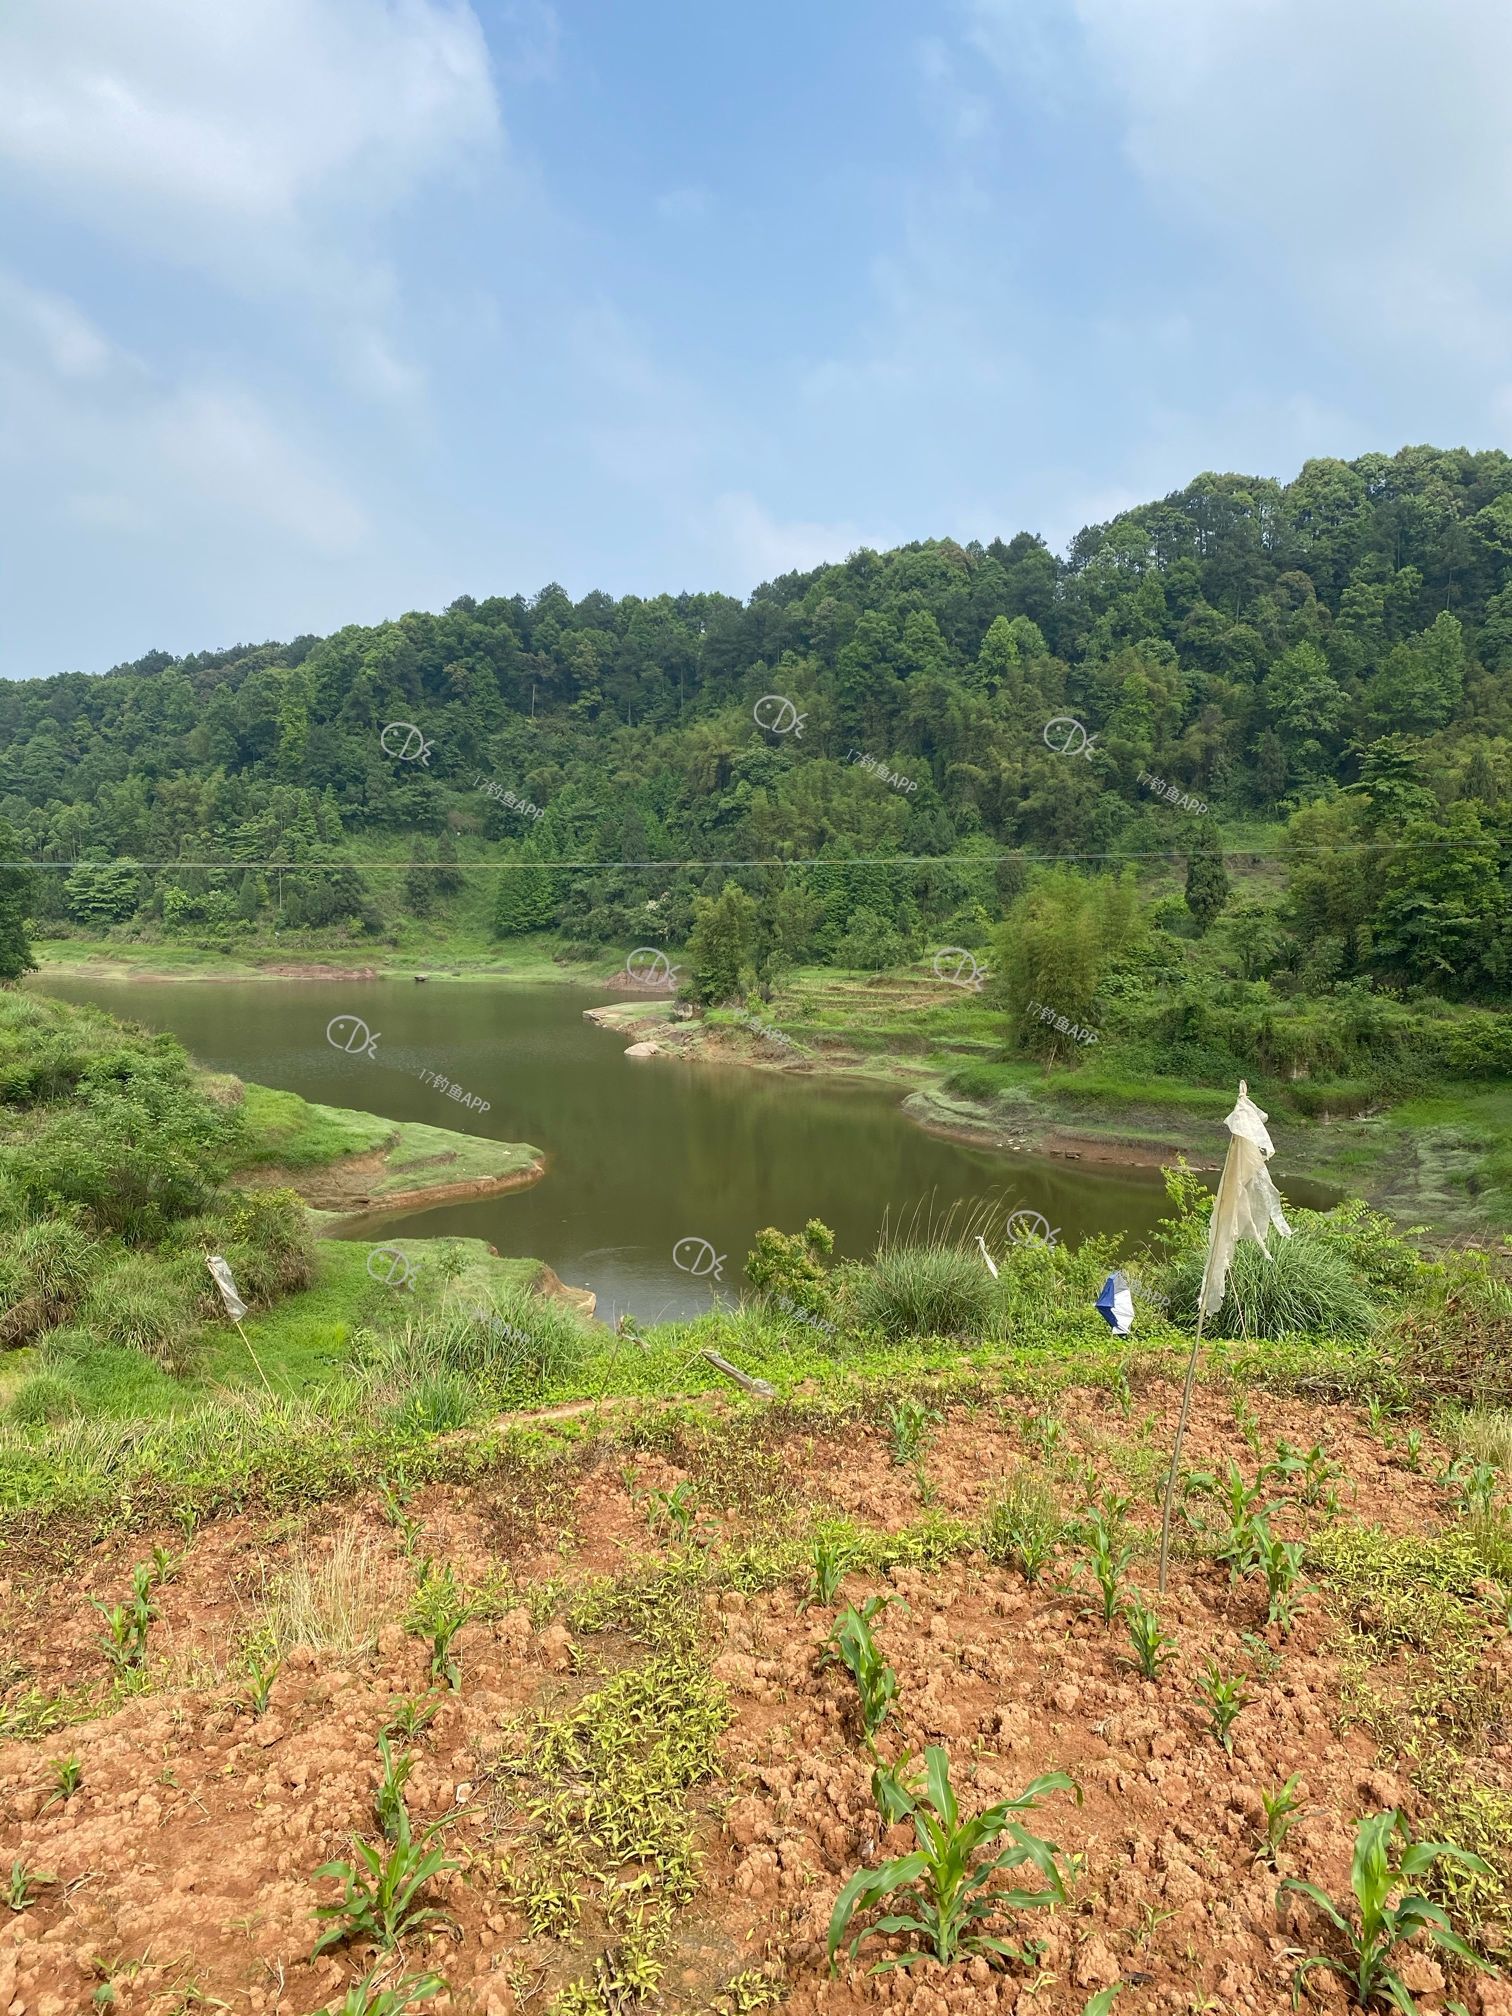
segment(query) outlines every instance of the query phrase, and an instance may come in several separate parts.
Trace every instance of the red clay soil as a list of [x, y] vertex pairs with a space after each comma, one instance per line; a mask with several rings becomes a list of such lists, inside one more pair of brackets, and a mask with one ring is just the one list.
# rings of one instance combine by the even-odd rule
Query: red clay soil
[[[900, 1941], [873, 1937], [831, 1977], [824, 1948], [835, 1897], [856, 1869], [913, 1847], [909, 1826], [880, 1835], [851, 1679], [822, 1653], [834, 1612], [787, 1586], [753, 1595], [715, 1588], [703, 1598], [708, 1670], [730, 1697], [719, 1781], [690, 1795], [702, 1858], [696, 1895], [676, 1913], [666, 1975], [647, 2009], [707, 2011], [733, 1975], [766, 1968], [795, 2016], [844, 2016], [865, 2009], [1079, 2016], [1095, 1990], [1124, 1980], [1116, 2016], [1219, 2010], [1282, 2016], [1299, 1956], [1340, 1950], [1309, 1905], [1276, 1905], [1278, 1875], [1301, 1875], [1344, 1897], [1356, 1816], [1402, 1805], [1422, 1830], [1430, 1818], [1420, 1794], [1346, 1711], [1362, 1655], [1344, 1601], [1315, 1588], [1287, 1640], [1266, 1625], [1264, 1591], [1186, 1549], [1159, 1612], [1177, 1653], [1153, 1683], [1135, 1676], [1123, 1627], [1102, 1624], [1091, 1579], [1054, 1572], [1037, 1586], [973, 1550], [934, 1568], [847, 1577], [842, 1601], [887, 1595], [876, 1637], [899, 1677], [898, 1707], [878, 1741], [886, 1758], [942, 1743], [967, 1812], [1011, 1794], [1051, 1768], [1073, 1773], [1083, 1796], [1054, 1795], [1030, 1824], [1076, 1856], [1065, 1905], [994, 1929], [1042, 1942], [1032, 1965], [934, 1962], [879, 1975], [867, 1970]], [[45, 1565], [0, 1585], [15, 1697], [27, 1687], [104, 1689], [97, 1598], [118, 1601], [155, 1539], [184, 1558], [157, 1593], [149, 1688], [93, 1719], [0, 1745], [0, 1853], [54, 1879], [0, 1929], [0, 2016], [80, 2016], [107, 1977], [122, 2016], [220, 2008], [303, 2016], [338, 2004], [369, 1956], [340, 1948], [313, 1962], [315, 1867], [372, 1832], [377, 1738], [397, 1697], [427, 1693], [426, 1650], [399, 1623], [416, 1573], [374, 1499], [275, 1522], [227, 1518], [195, 1534], [111, 1534], [65, 1573]], [[687, 1455], [588, 1454], [551, 1495], [527, 1503], [506, 1483], [418, 1492], [419, 1549], [476, 1586], [507, 1565], [515, 1586], [632, 1573], [679, 1547], [649, 1529], [646, 1494], [691, 1478], [701, 1506], [699, 1542], [766, 1540], [822, 1510], [892, 1531], [920, 1519], [919, 1484], [873, 1429]], [[460, 1633], [461, 1692], [442, 1692], [406, 1793], [415, 1824], [439, 1821], [462, 1870], [431, 1885], [456, 1925], [412, 1940], [403, 1961], [446, 1974], [438, 2016], [542, 2012], [594, 1956], [531, 1934], [498, 1878], [499, 1858], [525, 1826], [493, 1769], [512, 1718], [565, 1705], [646, 1652], [617, 1633], [572, 1636], [519, 1604]], [[318, 1560], [342, 1536], [364, 1540], [382, 1563], [377, 1650], [361, 1656], [291, 1650], [260, 1718], [245, 1707], [242, 1655], [264, 1590], [301, 1547]], [[1267, 1443], [1322, 1444], [1339, 1464], [1339, 1518], [1421, 1533], [1444, 1522], [1443, 1449], [1426, 1436], [1420, 1475], [1393, 1462], [1350, 1411], [1261, 1399]], [[1017, 1405], [953, 1413], [926, 1445], [927, 1478], [942, 1514], [978, 1519], [1016, 1465], [1038, 1459], [1043, 1430]], [[1066, 1457], [1093, 1464], [1099, 1492], [1152, 1469], [1174, 1415], [1174, 1393], [1138, 1395], [1127, 1423], [1106, 1395], [1067, 1395], [1053, 1473], [1072, 1504]], [[1417, 1947], [1399, 1969], [1429, 2016], [1457, 1995], [1475, 2016], [1512, 2016], [1512, 1992], [1500, 1981], [1445, 1977]], [[1210, 1469], [1255, 1463], [1222, 1396], [1199, 1392], [1187, 1460]], [[1193, 1687], [1210, 1657], [1251, 1693], [1228, 1755], [1209, 1733]], [[1305, 1803], [1276, 1869], [1257, 1857], [1262, 1794], [1297, 1773]], [[1484, 1606], [1480, 1682], [1491, 1703], [1512, 1687], [1505, 1615]], [[1300, 1536], [1329, 1519], [1277, 1488], [1277, 1530]], [[1477, 1763], [1506, 1777], [1508, 1753], [1493, 1715]], [[48, 1759], [79, 1759], [79, 1789], [59, 1799]], [[1342, 1989], [1321, 1970], [1311, 1978], [1319, 2006], [1343, 2009]], [[1142, 1487], [1131, 1520], [1148, 1542], [1157, 1514]], [[1132, 1577], [1148, 1593], [1155, 1571], [1146, 1545]]]

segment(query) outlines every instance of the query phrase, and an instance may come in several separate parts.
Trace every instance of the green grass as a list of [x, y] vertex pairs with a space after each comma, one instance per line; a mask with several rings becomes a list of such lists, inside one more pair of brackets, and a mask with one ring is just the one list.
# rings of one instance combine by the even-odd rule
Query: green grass
[[396, 1124], [373, 1114], [312, 1103], [293, 1093], [249, 1083], [245, 1086], [242, 1110], [253, 1144], [244, 1167], [276, 1166], [298, 1171], [321, 1166], [346, 1155], [368, 1152], [396, 1139]]

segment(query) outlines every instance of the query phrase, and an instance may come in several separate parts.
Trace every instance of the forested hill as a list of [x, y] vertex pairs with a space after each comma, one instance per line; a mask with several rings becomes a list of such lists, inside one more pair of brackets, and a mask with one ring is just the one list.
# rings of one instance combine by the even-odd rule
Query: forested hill
[[[1288, 821], [1292, 929], [1320, 979], [1361, 971], [1486, 998], [1512, 985], [1507, 868], [1512, 837], [1512, 457], [1418, 447], [1350, 462], [1310, 461], [1292, 484], [1218, 474], [1079, 534], [1062, 560], [1029, 533], [985, 545], [937, 539], [780, 578], [741, 602], [722, 595], [496, 597], [334, 634], [0, 685], [0, 806], [27, 857], [69, 866], [38, 878], [36, 917], [99, 926], [135, 916], [201, 932], [268, 922], [358, 932], [385, 928], [374, 874], [301, 862], [522, 855], [536, 866], [499, 877], [501, 930], [555, 926], [586, 942], [682, 941], [695, 895], [727, 878], [692, 862], [820, 861], [791, 875], [813, 910], [800, 953], [831, 957], [859, 911], [899, 932], [997, 912], [1024, 871], [961, 856], [1145, 854], [1203, 844], [1199, 826]], [[381, 887], [419, 911], [446, 895], [450, 867]], [[431, 746], [423, 763], [384, 750], [390, 722], [412, 723]], [[771, 877], [739, 871], [758, 896]]]

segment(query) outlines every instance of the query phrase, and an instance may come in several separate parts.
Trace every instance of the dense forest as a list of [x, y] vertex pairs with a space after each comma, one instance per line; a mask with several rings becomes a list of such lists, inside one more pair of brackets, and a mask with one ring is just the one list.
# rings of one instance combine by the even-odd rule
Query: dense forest
[[984, 544], [934, 540], [781, 577], [742, 602], [722, 595], [461, 597], [443, 613], [173, 659], [160, 651], [105, 673], [0, 683], [0, 814], [21, 857], [44, 863], [29, 900], [36, 929], [254, 935], [273, 928], [359, 938], [444, 905], [470, 863], [492, 862], [501, 936], [548, 928], [581, 945], [685, 944], [698, 899], [742, 883], [785, 959], [881, 966], [931, 941], [979, 945], [1043, 858], [1098, 864], [1170, 855], [1196, 862], [1195, 927], [1205, 929], [1228, 899], [1220, 854], [1247, 846], [1285, 864], [1285, 887], [1243, 923], [1245, 979], [1283, 978], [1305, 991], [1360, 982], [1494, 1004], [1512, 989], [1512, 457], [1419, 447], [1353, 461], [1314, 460], [1290, 483], [1217, 474], [1079, 534], [1062, 560], [1030, 533]]

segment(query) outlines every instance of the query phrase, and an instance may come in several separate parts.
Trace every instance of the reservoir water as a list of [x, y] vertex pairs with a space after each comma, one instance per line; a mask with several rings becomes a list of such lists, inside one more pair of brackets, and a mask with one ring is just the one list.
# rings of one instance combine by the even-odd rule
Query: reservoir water
[[[545, 1154], [546, 1175], [529, 1189], [368, 1220], [345, 1236], [394, 1242], [443, 1233], [483, 1238], [502, 1252], [545, 1260], [565, 1282], [594, 1289], [603, 1319], [628, 1310], [644, 1321], [695, 1314], [742, 1292], [744, 1258], [761, 1226], [793, 1231], [815, 1216], [835, 1230], [839, 1254], [867, 1256], [885, 1219], [991, 1198], [1041, 1214], [1057, 1237], [1074, 1244], [1093, 1232], [1147, 1236], [1167, 1208], [1158, 1172], [1104, 1167], [984, 1148], [925, 1132], [901, 1110], [900, 1093], [875, 1085], [760, 1072], [729, 1064], [626, 1059], [623, 1038], [585, 1022], [583, 1009], [623, 996], [573, 986], [482, 982], [417, 986], [405, 978], [370, 981], [130, 982], [41, 976], [27, 984], [175, 1034], [202, 1063], [323, 1102], [534, 1145]], [[333, 1048], [325, 1029], [336, 1015], [359, 1015], [378, 1035], [374, 1057]], [[423, 1080], [420, 1073], [439, 1074], [489, 1103], [489, 1112], [468, 1111]], [[1215, 1156], [1222, 1144], [1223, 1095], [1214, 1093], [1212, 1128], [1191, 1142], [1194, 1155]], [[1285, 1179], [1283, 1148], [1277, 1179], [1293, 1204], [1327, 1204], [1332, 1193]]]

